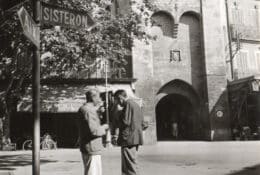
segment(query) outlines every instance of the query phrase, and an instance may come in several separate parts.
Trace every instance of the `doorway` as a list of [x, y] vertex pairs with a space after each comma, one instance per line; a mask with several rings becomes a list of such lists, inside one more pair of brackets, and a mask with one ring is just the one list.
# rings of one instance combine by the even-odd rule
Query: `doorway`
[[200, 97], [194, 89], [190, 84], [184, 81], [179, 79], [175, 79], [167, 83], [159, 89], [156, 98], [155, 112], [156, 118], [157, 133], [157, 137], [159, 141], [172, 140], [203, 140], [204, 138], [205, 128], [203, 124], [204, 123], [204, 118], [202, 112], [203, 108], [200, 102], [201, 102]]
[[193, 140], [194, 120], [195, 115], [194, 117], [195, 112], [194, 108], [189, 100], [185, 97], [181, 95], [177, 94], [171, 94], [162, 98], [159, 102], [156, 107], [157, 129], [157, 136], [158, 140]]

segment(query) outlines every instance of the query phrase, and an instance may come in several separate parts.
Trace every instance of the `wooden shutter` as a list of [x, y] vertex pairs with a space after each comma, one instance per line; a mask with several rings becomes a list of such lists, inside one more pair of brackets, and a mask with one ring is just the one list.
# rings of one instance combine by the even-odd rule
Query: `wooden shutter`
[[238, 73], [240, 78], [243, 77], [247, 76], [249, 73], [249, 64], [248, 51], [240, 51], [240, 52], [237, 58], [237, 63]]
[[257, 60], [258, 73], [260, 73], [260, 52], [256, 52], [255, 54], [256, 62]]

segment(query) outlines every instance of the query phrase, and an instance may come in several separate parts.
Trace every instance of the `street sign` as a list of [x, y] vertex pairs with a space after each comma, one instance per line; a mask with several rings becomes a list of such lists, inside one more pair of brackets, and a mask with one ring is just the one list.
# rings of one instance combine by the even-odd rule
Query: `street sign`
[[29, 14], [24, 7], [21, 7], [19, 11], [18, 10], [18, 14], [23, 30], [23, 32], [28, 39], [38, 47], [39, 47], [40, 43], [40, 30], [39, 28], [33, 20]]
[[48, 4], [42, 2], [41, 5], [41, 22], [45, 24], [49, 24], [59, 26], [71, 28], [77, 28], [75, 29], [82, 28], [89, 28], [93, 26], [95, 24], [92, 18], [85, 12], [68, 9], [63, 8], [61, 7]]

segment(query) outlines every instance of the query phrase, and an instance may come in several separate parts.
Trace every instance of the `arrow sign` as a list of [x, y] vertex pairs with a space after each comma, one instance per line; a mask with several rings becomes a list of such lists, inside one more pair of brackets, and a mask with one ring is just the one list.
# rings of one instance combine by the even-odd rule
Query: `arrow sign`
[[19, 11], [17, 12], [22, 26], [24, 35], [33, 43], [38, 47], [39, 47], [40, 43], [40, 30], [39, 28], [33, 20], [29, 14], [24, 7], [21, 7]]
[[45, 24], [54, 25], [70, 28], [74, 28], [78, 29], [79, 28], [86, 28], [88, 29], [94, 25], [95, 23], [88, 13], [80, 11], [70, 9], [62, 8], [63, 7], [47, 4], [42, 2], [41, 5], [41, 22]]

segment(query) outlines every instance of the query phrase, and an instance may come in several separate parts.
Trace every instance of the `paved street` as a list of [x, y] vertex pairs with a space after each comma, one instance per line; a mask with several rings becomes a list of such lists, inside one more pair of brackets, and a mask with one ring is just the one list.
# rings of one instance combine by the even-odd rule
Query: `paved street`
[[[166, 175], [170, 175], [174, 174], [179, 175], [242, 175], [260, 175], [260, 142], [255, 142], [248, 142], [160, 142], [155, 145], [141, 147], [139, 154], [140, 170], [142, 175], [156, 175], [161, 174]], [[41, 175], [78, 175], [83, 174], [83, 170], [80, 153], [77, 149], [57, 149], [59, 150], [41, 151]], [[0, 152], [0, 175], [14, 174], [15, 175], [31, 175], [31, 153], [27, 151], [17, 151], [15, 152]], [[104, 151], [103, 159], [104, 175], [120, 175], [120, 148], [112, 148]]]

